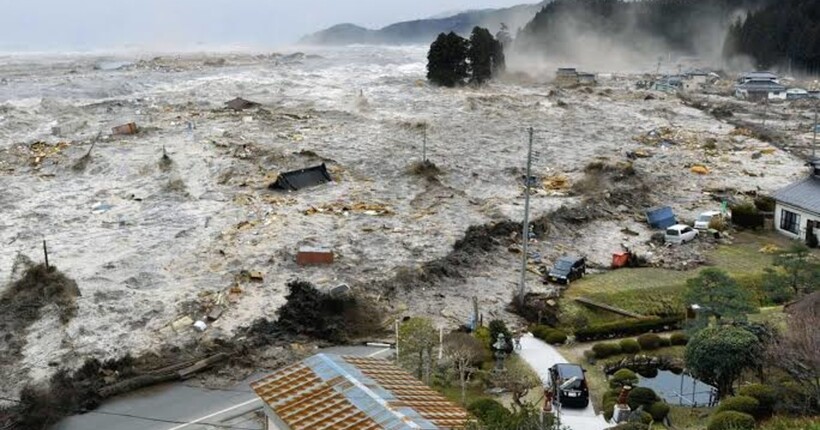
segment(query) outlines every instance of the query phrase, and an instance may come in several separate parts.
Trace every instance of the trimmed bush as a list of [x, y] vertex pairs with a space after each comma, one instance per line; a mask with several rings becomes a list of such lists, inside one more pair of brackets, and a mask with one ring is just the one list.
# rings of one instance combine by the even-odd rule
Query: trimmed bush
[[712, 416], [707, 427], [707, 430], [750, 430], [754, 429], [755, 423], [755, 419], [751, 415], [734, 411], [724, 411], [716, 414]]
[[688, 335], [684, 333], [675, 333], [670, 336], [670, 341], [672, 345], [684, 346], [688, 343], [689, 339]]
[[635, 387], [630, 392], [627, 399], [627, 403], [633, 410], [638, 408], [639, 406], [643, 405], [645, 409], [647, 408], [657, 401], [660, 400], [654, 391], [648, 388], [642, 387]]
[[474, 401], [467, 407], [468, 411], [486, 425], [492, 425], [498, 423], [502, 423], [507, 421], [511, 415], [511, 412], [499, 402], [495, 400], [487, 398], [483, 398]]
[[603, 414], [606, 421], [610, 421], [614, 414], [614, 407], [617, 401], [616, 399], [605, 399], [603, 402]]
[[616, 402], [620, 394], [620, 388], [616, 389], [612, 389], [605, 391], [602, 397], [603, 402], [612, 401], [612, 402]]
[[595, 354], [595, 358], [601, 359], [616, 355], [621, 353], [621, 349], [619, 344], [615, 343], [600, 343], [593, 345], [592, 349]]
[[680, 329], [684, 320], [684, 315], [665, 318], [652, 318], [623, 321], [582, 328], [575, 331], [576, 340], [584, 342], [618, 337], [632, 336], [654, 331], [667, 331]]
[[671, 339], [667, 337], [660, 337], [659, 339], [660, 341], [659, 346], [662, 347], [669, 347], [673, 344], [671, 344]]
[[634, 386], [639, 380], [637, 375], [632, 371], [628, 369], [620, 369], [613, 374], [609, 380], [609, 384], [612, 389], [620, 388], [626, 385]]
[[759, 419], [761, 418], [770, 416], [773, 412], [774, 407], [778, 400], [777, 393], [774, 387], [762, 384], [752, 384], [740, 388], [738, 393], [742, 396], [747, 396], [756, 399], [759, 403], [756, 411], [752, 415]]
[[609, 429], [610, 430], [648, 430], [649, 428], [647, 424], [635, 422], [626, 422], [628, 423], [623, 423]]
[[654, 420], [658, 422], [662, 422], [666, 417], [669, 413], [671, 408], [668, 404], [662, 401], [659, 401], [652, 404], [647, 410], [651, 415]]
[[758, 410], [759, 403], [755, 398], [747, 396], [737, 396], [723, 399], [720, 403], [715, 412], [734, 411], [752, 415]]
[[640, 335], [637, 340], [643, 351], [649, 351], [658, 349], [661, 345], [661, 339], [658, 335], [651, 333]]
[[540, 339], [547, 343], [552, 344], [563, 344], [567, 339], [567, 335], [563, 331], [549, 327], [541, 325], [536, 325], [529, 330], [535, 337]]
[[647, 425], [647, 426], [653, 422], [653, 418], [651, 414], [647, 412], [643, 411], [645, 412], [642, 412], [640, 417], [641, 423]]
[[641, 351], [640, 344], [636, 340], [632, 339], [624, 339], [619, 342], [619, 344], [623, 353], [628, 353], [633, 354]]

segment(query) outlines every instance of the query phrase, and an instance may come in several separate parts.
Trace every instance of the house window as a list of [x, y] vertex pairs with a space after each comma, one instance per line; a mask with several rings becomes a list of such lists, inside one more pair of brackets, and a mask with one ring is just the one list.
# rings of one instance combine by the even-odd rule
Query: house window
[[800, 216], [793, 212], [783, 209], [782, 208], [781, 217], [780, 229], [796, 234], [799, 234], [799, 230]]

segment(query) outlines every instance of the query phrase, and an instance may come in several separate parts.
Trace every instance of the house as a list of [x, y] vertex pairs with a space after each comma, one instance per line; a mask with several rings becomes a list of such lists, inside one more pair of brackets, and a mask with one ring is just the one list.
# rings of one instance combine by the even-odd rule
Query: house
[[765, 81], [779, 84], [779, 77], [771, 72], [749, 72], [741, 75], [738, 80], [738, 84], [744, 84], [751, 81]]
[[585, 73], [581, 72], [576, 76], [578, 76], [578, 80], [580, 85], [595, 85], [597, 81], [595, 75], [591, 73]]
[[466, 410], [450, 401], [390, 362], [376, 358], [339, 356], [321, 353], [279, 370], [261, 380], [251, 383], [251, 387], [263, 401], [268, 430], [320, 430], [341, 429], [360, 430], [461, 429], [467, 426], [470, 419]]
[[798, 88], [790, 88], [786, 90], [786, 98], [789, 100], [794, 100], [810, 98], [811, 97], [808, 91], [804, 89]]
[[662, 77], [654, 83], [653, 88], [655, 90], [666, 92], [675, 92], [683, 88], [684, 77], [677, 75], [668, 75]]
[[568, 86], [579, 85], [579, 75], [578, 71], [574, 68], [559, 68], [556, 73], [556, 83], [559, 85]]
[[754, 101], [765, 100], [786, 100], [786, 87], [774, 81], [768, 80], [748, 80], [743, 83], [735, 86], [735, 97]]
[[810, 163], [812, 171], [808, 177], [787, 186], [775, 192], [773, 196], [776, 202], [775, 215], [775, 229], [781, 233], [794, 239], [804, 240], [807, 244], [812, 245], [816, 244], [817, 240], [812, 240], [812, 235], [816, 239], [820, 230], [820, 159], [816, 159]]

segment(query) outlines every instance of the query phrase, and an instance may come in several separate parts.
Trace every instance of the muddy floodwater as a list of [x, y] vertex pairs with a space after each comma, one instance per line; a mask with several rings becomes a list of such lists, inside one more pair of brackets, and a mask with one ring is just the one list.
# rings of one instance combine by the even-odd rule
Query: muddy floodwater
[[[637, 78], [601, 73], [597, 88], [555, 89], [547, 72], [525, 80], [502, 80], [480, 88], [439, 89], [425, 83], [425, 47], [354, 47], [292, 54], [245, 54], [8, 56], [0, 59], [0, 277], [5, 286], [20, 255], [41, 262], [43, 239], [48, 241], [50, 262], [79, 284], [76, 316], [65, 324], [45, 308], [41, 319], [16, 336], [26, 339], [20, 353], [4, 361], [17, 389], [21, 380], [43, 378], [59, 365], [75, 366], [88, 357], [107, 358], [148, 351], [170, 343], [227, 336], [257, 318], [274, 318], [289, 279], [300, 278], [327, 289], [347, 283], [354, 291], [445, 256], [471, 226], [522, 218], [526, 128], [536, 128], [534, 175], [567, 180], [538, 189], [532, 200], [533, 218], [581, 203], [585, 190], [571, 190], [591, 162], [621, 163], [629, 151], [643, 151], [630, 159], [640, 179], [650, 185], [639, 201], [608, 209], [612, 215], [577, 227], [555, 228], [550, 239], [532, 245], [547, 264], [566, 251], [586, 255], [591, 264], [607, 265], [613, 250], [630, 240], [639, 251], [651, 233], [641, 219], [642, 206], [671, 204], [680, 216], [691, 218], [716, 204], [704, 190], [772, 191], [794, 180], [801, 171], [801, 161], [663, 93], [649, 100], [633, 89]], [[464, 265], [460, 276], [415, 289], [410, 285], [394, 294], [390, 307], [398, 313], [430, 315], [443, 324], [467, 323], [475, 295], [485, 315], [502, 315], [518, 280], [519, 256], [504, 249], [477, 265]], [[313, 166], [325, 163], [335, 182], [291, 193], [273, 192], [266, 187], [282, 172]], [[330, 248], [336, 256], [333, 265], [302, 268], [295, 263], [296, 250], [304, 246]], [[441, 172], [432, 178], [412, 172], [412, 165], [422, 157], [421, 123], [428, 124], [427, 155]], [[239, 96], [261, 105], [239, 112], [225, 108], [225, 102]], [[200, 333], [190, 326], [217, 307], [224, 311]], [[136, 135], [112, 135], [112, 127], [133, 122], [140, 128]], [[536, 274], [529, 273], [530, 289], [545, 291]], [[692, 174], [692, 165], [708, 166], [709, 174]], [[639, 235], [625, 237], [622, 228]]]

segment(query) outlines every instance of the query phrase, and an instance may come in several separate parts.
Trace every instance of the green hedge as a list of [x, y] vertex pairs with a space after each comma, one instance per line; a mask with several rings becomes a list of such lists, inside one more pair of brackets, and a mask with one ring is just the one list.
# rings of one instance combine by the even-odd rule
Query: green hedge
[[689, 338], [685, 333], [675, 333], [670, 336], [670, 341], [672, 345], [684, 346], [688, 344]]
[[747, 396], [737, 396], [723, 399], [720, 403], [716, 410], [717, 413], [727, 411], [733, 411], [753, 415], [758, 411], [759, 403], [755, 398]]
[[632, 354], [640, 352], [641, 348], [639, 343], [634, 339], [624, 339], [619, 342], [619, 344], [623, 353], [628, 353]]
[[642, 335], [637, 338], [637, 341], [641, 347], [642, 350], [647, 351], [655, 350], [661, 347], [661, 337], [656, 334], [652, 333], [648, 333]]
[[663, 348], [664, 347], [668, 347], [672, 346], [671, 341], [672, 340], [668, 337], [660, 337], [659, 340], [659, 346]]
[[620, 354], [622, 352], [619, 343], [609, 342], [607, 343], [600, 343], [593, 345], [592, 349], [594, 353], [596, 358], [601, 359]]
[[649, 406], [648, 411], [654, 420], [658, 422], [662, 422], [666, 417], [669, 413], [671, 408], [668, 404], [662, 401], [658, 401]]
[[562, 344], [566, 342], [567, 338], [567, 334], [560, 330], [546, 326], [542, 325], [537, 325], [530, 328], [530, 332], [537, 338], [538, 338], [549, 344]]
[[647, 408], [656, 402], [660, 399], [653, 390], [645, 387], [634, 387], [629, 393], [627, 400], [627, 404], [634, 410], [641, 406]]
[[658, 318], [634, 319], [576, 329], [575, 336], [577, 340], [582, 342], [621, 337], [632, 336], [654, 331], [676, 330], [680, 329], [684, 320], [684, 315], [672, 317]]
[[620, 369], [613, 374], [610, 378], [609, 383], [610, 387], [614, 389], [618, 389], [626, 385], [633, 386], [639, 381], [639, 379], [636, 373], [628, 369]]
[[757, 418], [761, 418], [769, 416], [772, 414], [778, 399], [777, 392], [775, 388], [771, 386], [762, 384], [752, 384], [740, 388], [738, 393], [742, 396], [747, 396], [756, 399], [758, 402], [758, 408], [753, 415]]
[[492, 399], [485, 398], [476, 400], [468, 405], [467, 410], [478, 419], [481, 423], [487, 425], [494, 425], [498, 423], [502, 423], [507, 421], [511, 415], [511, 412], [499, 402]]
[[725, 411], [713, 415], [707, 427], [707, 430], [752, 430], [755, 426], [755, 420], [753, 416], [744, 413], [732, 411]]

